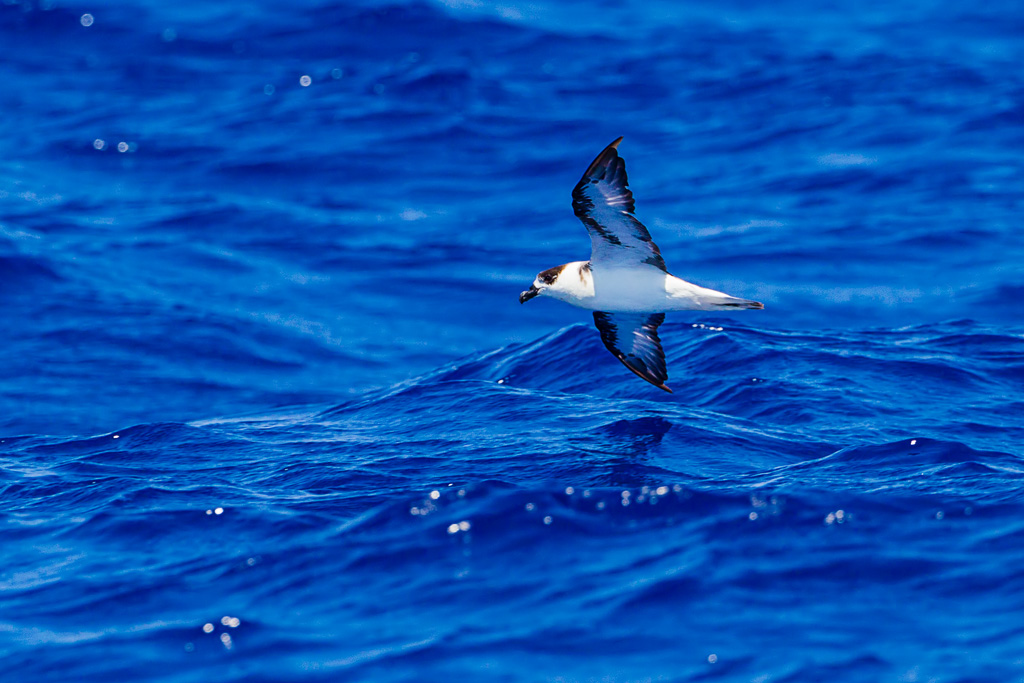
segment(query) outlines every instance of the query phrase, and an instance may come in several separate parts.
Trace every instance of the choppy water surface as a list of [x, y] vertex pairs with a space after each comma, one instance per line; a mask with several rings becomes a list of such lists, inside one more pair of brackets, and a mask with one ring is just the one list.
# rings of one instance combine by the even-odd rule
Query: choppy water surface
[[[5, 320], [0, 361], [0, 655], [11, 680], [452, 680], [1007, 681], [1024, 679], [1024, 496], [1024, 199], [1024, 17], [1016, 3], [730, 3], [711, 9], [668, 3], [203, 3], [8, 1], [1, 5], [0, 298]], [[516, 297], [540, 269], [588, 255], [589, 241], [569, 208], [569, 191], [591, 158], [619, 134], [637, 204], [674, 274], [766, 304], [766, 310], [725, 317], [674, 313], [663, 327], [672, 396], [638, 381], [604, 350], [588, 314], [545, 299], [520, 307]]]

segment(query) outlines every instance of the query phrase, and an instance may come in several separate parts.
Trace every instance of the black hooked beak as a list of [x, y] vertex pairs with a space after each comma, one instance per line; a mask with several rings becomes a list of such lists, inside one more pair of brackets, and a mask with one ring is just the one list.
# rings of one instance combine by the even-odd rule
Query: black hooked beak
[[523, 304], [539, 295], [541, 290], [531, 284], [530, 289], [521, 293], [519, 297], [520, 303]]

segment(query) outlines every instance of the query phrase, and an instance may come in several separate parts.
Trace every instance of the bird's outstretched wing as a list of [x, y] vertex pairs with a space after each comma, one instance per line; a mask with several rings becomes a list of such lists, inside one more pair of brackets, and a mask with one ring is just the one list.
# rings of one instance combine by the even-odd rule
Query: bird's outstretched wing
[[573, 191], [573, 210], [589, 231], [592, 243], [591, 263], [599, 267], [603, 264], [630, 266], [648, 265], [666, 272], [666, 267], [658, 247], [653, 241], [646, 227], [633, 216], [634, 202], [632, 193], [629, 188], [623, 159], [617, 155], [617, 147], [624, 138], [620, 137], [605, 148], [588, 168]]
[[657, 331], [665, 318], [665, 313], [610, 313], [595, 311], [593, 316], [603, 342], [607, 349], [629, 369], [638, 376], [665, 391], [672, 393], [671, 389], [664, 384], [668, 377], [664, 352]]

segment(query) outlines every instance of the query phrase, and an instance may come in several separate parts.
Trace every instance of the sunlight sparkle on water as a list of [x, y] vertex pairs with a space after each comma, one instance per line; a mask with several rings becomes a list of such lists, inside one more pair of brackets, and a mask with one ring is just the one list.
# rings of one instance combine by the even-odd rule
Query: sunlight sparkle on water
[[846, 513], [841, 509], [834, 512], [830, 512], [826, 517], [824, 521], [826, 525], [841, 524], [846, 521]]
[[415, 209], [405, 209], [400, 212], [399, 216], [402, 220], [409, 221], [413, 221], [420, 220], [428, 216], [425, 212]]

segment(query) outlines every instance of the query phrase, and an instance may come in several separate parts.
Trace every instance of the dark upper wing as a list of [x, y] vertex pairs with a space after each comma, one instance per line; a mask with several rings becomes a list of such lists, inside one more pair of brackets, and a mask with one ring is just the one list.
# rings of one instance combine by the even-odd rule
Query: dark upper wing
[[667, 272], [660, 252], [645, 226], [633, 216], [634, 202], [632, 192], [627, 188], [628, 182], [623, 159], [619, 157], [616, 148], [623, 138], [620, 137], [603, 150], [588, 168], [573, 191], [573, 210], [589, 231], [592, 243], [591, 262], [598, 266], [603, 263], [629, 266], [646, 264]]
[[646, 314], [642, 313], [610, 313], [595, 311], [593, 316], [604, 344], [624, 365], [641, 378], [672, 394], [671, 389], [664, 384], [668, 377], [664, 352], [656, 330], [665, 319], [665, 313]]

